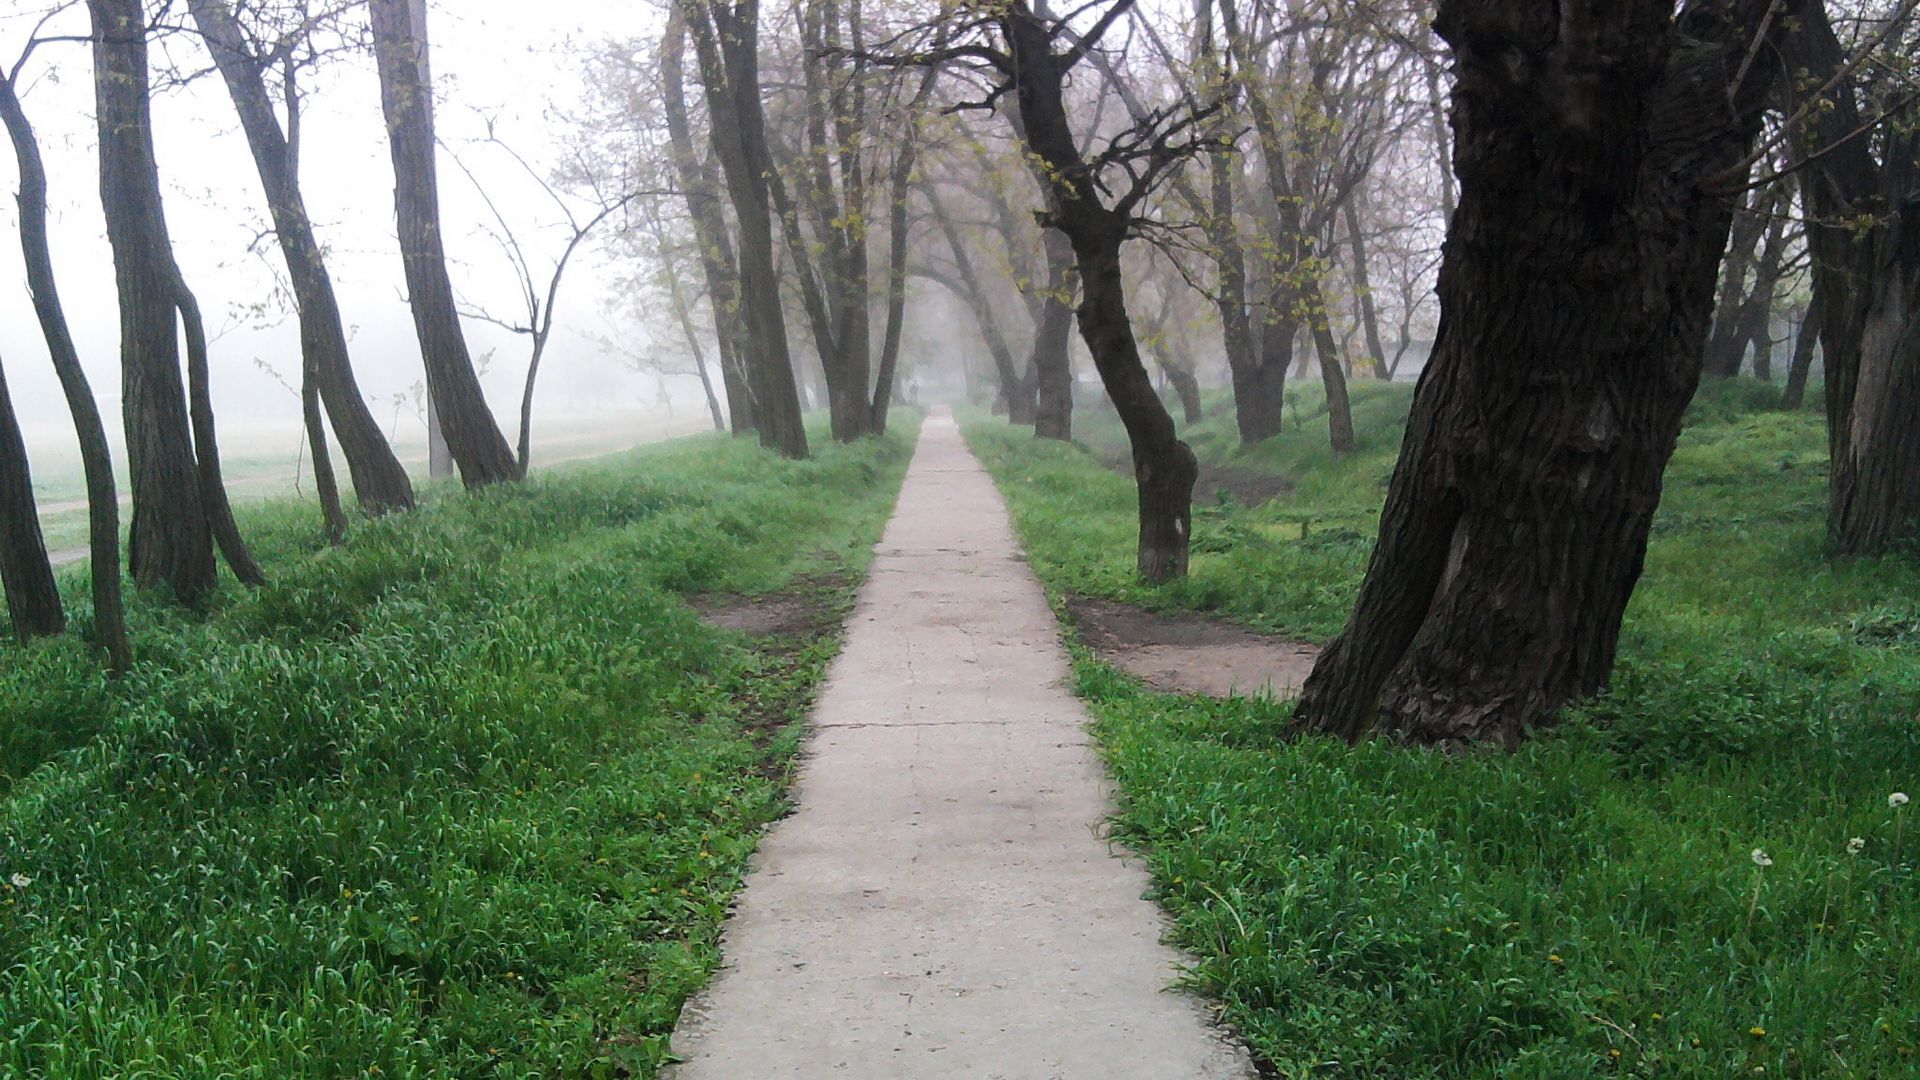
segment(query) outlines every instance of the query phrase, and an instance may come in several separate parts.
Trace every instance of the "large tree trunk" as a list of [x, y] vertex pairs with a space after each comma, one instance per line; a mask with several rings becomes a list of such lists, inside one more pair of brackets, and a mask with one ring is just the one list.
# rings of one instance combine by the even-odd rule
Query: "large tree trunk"
[[[298, 176], [298, 98], [289, 104], [287, 130], [282, 130], [262, 75], [267, 61], [251, 52], [245, 34], [225, 0], [190, 0], [189, 8], [232, 98], [264, 189], [298, 311], [305, 373], [314, 381], [348, 467], [360, 505], [369, 515], [413, 508], [411, 481], [383, 434], [358, 385], [352, 366], [342, 317], [323, 253], [304, 203]], [[289, 81], [288, 94], [298, 93]]]
[[1081, 335], [1129, 437], [1139, 500], [1138, 571], [1147, 582], [1161, 583], [1187, 574], [1191, 533], [1191, 494], [1199, 469], [1193, 450], [1177, 438], [1174, 421], [1155, 391], [1142, 359], [1127, 309], [1121, 252], [1131, 224], [1127, 211], [1103, 205], [1074, 138], [1064, 105], [1065, 66], [1053, 51], [1050, 27], [1021, 2], [1003, 8], [998, 17], [1013, 60], [1013, 92], [1018, 101], [1024, 144], [1043, 166], [1049, 193], [1049, 225], [1071, 241], [1082, 297], [1077, 313]]
[[59, 635], [65, 628], [65, 616], [38, 517], [24, 439], [13, 406], [3, 368], [0, 368], [0, 586], [4, 592], [13, 631], [22, 640]]
[[755, 428], [754, 411], [742, 350], [739, 271], [721, 202], [721, 185], [713, 155], [700, 156], [695, 151], [685, 90], [685, 17], [677, 3], [669, 6], [661, 50], [661, 73], [664, 115], [669, 135], [669, 150], [694, 229], [713, 314], [715, 335], [732, 432], [736, 435], [750, 434]]
[[749, 382], [761, 444], [792, 458], [806, 458], [808, 447], [788, 340], [775, 259], [769, 185], [774, 166], [767, 146], [758, 70], [758, 0], [675, 0], [694, 41], [701, 79], [709, 105], [714, 147], [720, 160], [738, 228], [741, 280], [742, 346], [748, 357]]
[[35, 310], [74, 423], [82, 460], [89, 507], [90, 570], [96, 634], [114, 672], [125, 672], [132, 664], [131, 648], [125, 622], [120, 561], [119, 503], [105, 426], [70, 332], [53, 273], [48, 222], [48, 181], [37, 139], [8, 74], [0, 70], [0, 111], [14, 147], [19, 176], [19, 228], [28, 284]]
[[1756, 65], [1736, 90], [1727, 87], [1771, 2], [1741, 2], [1727, 19], [1674, 15], [1671, 0], [1629, 0], [1603, 7], [1568, 8], [1545, 22], [1522, 0], [1442, 0], [1435, 26], [1453, 48], [1458, 76], [1453, 117], [1462, 192], [1439, 281], [1442, 317], [1434, 361], [1423, 375], [1355, 614], [1309, 677], [1293, 723], [1299, 728], [1354, 740], [1376, 731], [1427, 744], [1487, 740], [1513, 744], [1572, 699], [1602, 690], [1610, 675], [1624, 610], [1639, 577], [1665, 468], [1694, 390], [1733, 206], [1706, 183], [1747, 154], [1774, 76], [1770, 65]]
[[216, 586], [217, 572], [212, 535], [190, 428], [186, 390], [182, 380], [176, 312], [178, 280], [163, 212], [152, 139], [145, 24], [140, 0], [88, 0], [94, 28], [95, 85], [102, 200], [114, 262], [120, 317], [123, 402], [132, 495], [131, 570], [141, 587], [169, 586], [182, 602], [192, 603]]
[[424, 0], [368, 0], [373, 37], [396, 183], [395, 193], [399, 236], [411, 308], [426, 370], [427, 382], [448, 448], [468, 488], [515, 480], [520, 475], [517, 461], [488, 406], [465, 341], [448, 270], [440, 220], [430, 64]]
[[1807, 234], [1821, 314], [1821, 349], [1824, 362], [1830, 450], [1829, 540], [1836, 553], [1870, 555], [1894, 550], [1920, 536], [1920, 372], [1920, 215], [1911, 212], [1916, 170], [1920, 170], [1920, 129], [1892, 124], [1885, 126], [1877, 162], [1859, 131], [1863, 130], [1852, 79], [1839, 77], [1847, 58], [1820, 5], [1816, 4], [1787, 41], [1785, 64], [1808, 75], [1804, 85], [1826, 88], [1825, 100], [1812, 109], [1799, 154], [1811, 164], [1802, 174], [1809, 219]]

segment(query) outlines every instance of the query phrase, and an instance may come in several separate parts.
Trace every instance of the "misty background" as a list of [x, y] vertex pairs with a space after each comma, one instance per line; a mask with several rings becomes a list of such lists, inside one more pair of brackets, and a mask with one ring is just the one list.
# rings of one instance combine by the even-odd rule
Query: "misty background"
[[[451, 155], [482, 178], [541, 279], [570, 239], [557, 207], [501, 144], [547, 177], [568, 160], [575, 113], [587, 99], [585, 42], [638, 38], [653, 31], [661, 17], [651, 6], [587, 0], [464, 0], [432, 4], [441, 198], [452, 273], [462, 306], [524, 321], [515, 271], [493, 236], [488, 205]], [[154, 128], [162, 183], [177, 259], [208, 315], [214, 399], [228, 455], [236, 460], [282, 457], [288, 469], [300, 457], [298, 328], [258, 177], [229, 100], [197, 34], [183, 30], [154, 44]], [[361, 387], [408, 466], [425, 461], [423, 370], [404, 288], [394, 222], [393, 177], [372, 55], [349, 51], [303, 79], [302, 185], [339, 294]], [[536, 406], [535, 444], [549, 463], [571, 446], [602, 450], [702, 429], [709, 424], [697, 381], [629, 367], [657, 347], [644, 324], [615, 312], [613, 286], [620, 274], [599, 245], [617, 226], [611, 222], [576, 255], [562, 291]], [[91, 56], [84, 40], [51, 42], [37, 50], [21, 80], [24, 103], [40, 135], [51, 185], [52, 241], [60, 287], [95, 394], [108, 418], [120, 415], [119, 337], [112, 265], [99, 198]], [[0, 349], [41, 486], [78, 467], [73, 430], [32, 309], [16, 241], [0, 245]], [[473, 318], [464, 326], [490, 402], [504, 424], [514, 417], [531, 340]], [[35, 9], [0, 14], [0, 62], [14, 63], [42, 15]], [[40, 32], [82, 38], [89, 32], [86, 8], [76, 4]], [[0, 181], [10, 194], [17, 179], [11, 153], [0, 159]], [[0, 219], [11, 232], [18, 225], [14, 201], [0, 199]], [[108, 433], [118, 449], [123, 431], [111, 418]]]

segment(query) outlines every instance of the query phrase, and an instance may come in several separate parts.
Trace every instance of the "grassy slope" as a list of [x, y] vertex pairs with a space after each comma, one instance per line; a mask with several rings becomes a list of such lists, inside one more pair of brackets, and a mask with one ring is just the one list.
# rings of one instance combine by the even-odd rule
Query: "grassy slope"
[[282, 504], [245, 515], [275, 584], [195, 616], [142, 599], [135, 614], [141, 670], [110, 686], [70, 641], [23, 651], [0, 645], [0, 784], [0, 846], [0, 1076], [212, 1077], [652, 1075], [682, 1000], [713, 968], [717, 932], [758, 830], [781, 810], [783, 775], [803, 708], [836, 643], [816, 642], [794, 659], [767, 658], [697, 620], [677, 593], [773, 590], [812, 570], [863, 570], [905, 468], [910, 432], [794, 465], [716, 437], [654, 447], [471, 498], [441, 490], [423, 512], [362, 526], [339, 551], [317, 546], [311, 508]]
[[[1278, 737], [1288, 707], [1267, 701], [1218, 702], [1153, 694], [1081, 653], [1080, 679], [1123, 794], [1122, 833], [1147, 854], [1181, 941], [1202, 958], [1194, 980], [1227, 1002], [1230, 1016], [1283, 1076], [1498, 1076], [1888, 1076], [1920, 1074], [1920, 825], [1888, 807], [1889, 792], [1920, 790], [1920, 566], [1909, 560], [1830, 562], [1822, 556], [1823, 429], [1817, 417], [1753, 411], [1735, 387], [1703, 402], [1674, 462], [1645, 580], [1630, 609], [1615, 690], [1518, 755], [1459, 755]], [[1307, 425], [1238, 453], [1224, 419], [1189, 434], [1205, 458], [1295, 476], [1298, 496], [1254, 510], [1214, 506], [1198, 517], [1192, 580], [1155, 591], [1131, 581], [1133, 501], [1129, 483], [1072, 447], [1044, 446], [993, 422], [972, 423], [968, 434], [999, 477], [1037, 568], [1050, 585], [1164, 608], [1215, 609], [1245, 623], [1322, 640], [1339, 629], [1360, 578], [1408, 399], [1405, 389], [1365, 387], [1357, 405], [1365, 450], [1337, 464], [1324, 451], [1324, 425]], [[1096, 445], [1118, 438], [1108, 421], [1081, 422]], [[1774, 860], [1762, 871], [1748, 855], [1757, 846]]]

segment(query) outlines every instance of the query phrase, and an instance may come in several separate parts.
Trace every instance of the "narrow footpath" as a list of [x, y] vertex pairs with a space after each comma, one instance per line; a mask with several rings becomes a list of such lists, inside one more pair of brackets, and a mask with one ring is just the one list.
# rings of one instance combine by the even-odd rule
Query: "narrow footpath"
[[1068, 688], [1069, 663], [1041, 587], [1020, 557], [1004, 504], [948, 416], [930, 418], [818, 706], [794, 792], [798, 810], [768, 834], [723, 941], [725, 967], [711, 987], [686, 1008], [672, 1044], [685, 1063], [666, 1072], [676, 1080], [848, 1077], [863, 1080], [1244, 1080], [1254, 1075], [1243, 1049], [1212, 1027], [1199, 1002], [1170, 989], [1182, 957], [1161, 943], [1163, 917], [1144, 895], [1148, 875], [1102, 836], [1110, 791], [1085, 729], [1089, 719]]

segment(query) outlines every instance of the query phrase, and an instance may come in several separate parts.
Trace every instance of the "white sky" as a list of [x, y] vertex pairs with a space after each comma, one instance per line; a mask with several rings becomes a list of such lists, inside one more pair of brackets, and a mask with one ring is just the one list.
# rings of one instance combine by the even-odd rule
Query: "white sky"
[[[247, 309], [269, 298], [278, 249], [247, 250], [268, 223], [258, 179], [223, 84], [212, 76], [156, 99], [154, 123], [163, 190], [177, 257], [216, 335], [211, 365], [223, 431], [297, 424], [298, 402], [260, 363], [298, 382], [298, 332], [290, 311], [264, 329]], [[646, 34], [658, 19], [652, 4], [634, 0], [430, 0], [441, 137], [483, 178], [523, 239], [555, 254], [566, 236], [539, 231], [558, 217], [496, 149], [469, 145], [483, 133], [483, 116], [494, 117], [501, 137], [542, 171], [558, 159], [565, 126], [551, 111], [573, 109], [581, 96], [582, 41]], [[392, 219], [392, 175], [371, 58], [354, 58], [331, 66], [307, 85], [302, 172], [309, 207], [327, 246], [361, 382], [384, 426], [396, 417], [390, 398], [423, 378], [407, 307]], [[53, 242], [60, 288], [97, 396], [110, 417], [118, 417], [118, 333], [111, 264], [98, 198], [89, 54], [84, 43], [43, 46], [24, 80], [26, 107], [38, 130], [52, 186]], [[570, 272], [542, 381], [542, 411], [638, 407], [653, 404], [655, 383], [628, 374], [595, 343], [616, 330], [602, 312], [609, 271], [596, 251], [587, 251]], [[22, 421], [39, 440], [70, 429], [29, 302], [18, 247], [13, 156], [6, 145], [0, 164], [0, 353]], [[490, 219], [463, 174], [443, 157], [440, 179], [456, 289], [466, 299], [509, 313], [517, 312], [513, 278], [499, 249], [477, 229]], [[468, 340], [476, 357], [495, 351], [485, 385], [503, 424], [512, 423], [527, 346], [523, 339], [470, 322]], [[0, 0], [0, 57], [10, 64], [48, 0]], [[181, 38], [168, 46], [186, 67], [205, 66], [198, 42]], [[80, 6], [47, 32], [85, 34], [88, 18]], [[398, 420], [402, 439], [416, 438], [411, 413]], [[535, 257], [536, 274], [551, 258]]]

